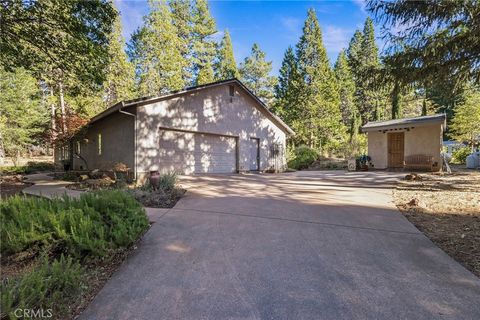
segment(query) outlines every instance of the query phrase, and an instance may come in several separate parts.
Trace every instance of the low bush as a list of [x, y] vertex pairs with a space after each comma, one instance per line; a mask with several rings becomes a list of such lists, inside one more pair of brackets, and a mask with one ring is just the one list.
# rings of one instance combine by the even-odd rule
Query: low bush
[[63, 318], [59, 315], [64, 314], [66, 302], [75, 297], [82, 289], [82, 276], [84, 271], [80, 264], [71, 258], [65, 258], [63, 255], [49, 263], [48, 257], [45, 255], [40, 261], [39, 265], [33, 270], [19, 277], [3, 280], [1, 288], [1, 319], [17, 319], [18, 315], [14, 313], [17, 308], [44, 311], [44, 316], [57, 318]]
[[288, 162], [288, 167], [299, 170], [308, 168], [314, 161], [318, 159], [319, 155], [318, 151], [314, 149], [310, 148], [306, 146], [300, 146], [295, 148], [293, 152], [293, 156]]
[[109, 190], [82, 194], [80, 199], [65, 198], [52, 200], [41, 198], [12, 197], [0, 203], [1, 219], [3, 226], [0, 232], [0, 247], [2, 255], [7, 255], [30, 249], [40, 252], [45, 251], [60, 252], [80, 258], [91, 256], [103, 256], [110, 250], [129, 245], [139, 237], [147, 227], [149, 223], [143, 208], [132, 196], [122, 191]]
[[17, 174], [28, 174], [43, 171], [53, 171], [54, 169], [54, 164], [51, 162], [36, 162], [32, 161], [25, 164], [27, 165], [21, 166], [9, 166], [1, 167], [1, 173], [6, 175]]
[[471, 148], [469, 147], [463, 147], [453, 152], [452, 157], [452, 163], [459, 164], [464, 164], [466, 163], [466, 159], [471, 153]]
[[146, 183], [139, 187], [127, 190], [135, 199], [147, 207], [168, 208], [173, 207], [186, 191], [178, 185], [178, 176], [174, 173], [167, 173], [160, 176], [156, 185], [152, 185], [147, 179]]

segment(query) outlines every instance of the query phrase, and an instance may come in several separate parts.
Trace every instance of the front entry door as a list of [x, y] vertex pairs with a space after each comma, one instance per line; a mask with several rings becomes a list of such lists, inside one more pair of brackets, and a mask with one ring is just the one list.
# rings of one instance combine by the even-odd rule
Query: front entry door
[[394, 133], [388, 133], [388, 168], [403, 168], [404, 164], [404, 132], [396, 132]]
[[249, 170], [252, 171], [259, 171], [260, 156], [259, 147], [259, 139], [257, 138], [250, 138], [249, 144], [250, 154], [250, 163]]

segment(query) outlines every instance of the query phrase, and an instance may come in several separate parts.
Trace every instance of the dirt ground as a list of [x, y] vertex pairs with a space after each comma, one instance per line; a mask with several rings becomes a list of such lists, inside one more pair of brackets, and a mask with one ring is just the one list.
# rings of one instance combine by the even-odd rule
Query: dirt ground
[[401, 212], [420, 230], [438, 246], [469, 270], [480, 277], [480, 171], [476, 171], [454, 168], [452, 174], [423, 174], [413, 175], [414, 180], [402, 180], [394, 191], [394, 199]]
[[32, 185], [30, 183], [26, 183], [23, 181], [23, 177], [20, 175], [15, 175], [11, 176], [4, 176], [0, 177], [0, 199], [5, 199], [12, 196], [19, 194], [21, 194], [21, 191], [25, 188]]

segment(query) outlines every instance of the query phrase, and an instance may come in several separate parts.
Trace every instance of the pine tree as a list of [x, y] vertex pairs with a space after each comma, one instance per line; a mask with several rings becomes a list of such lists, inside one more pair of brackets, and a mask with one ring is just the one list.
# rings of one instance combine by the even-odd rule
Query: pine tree
[[187, 62], [182, 55], [182, 44], [178, 36], [177, 31], [172, 21], [172, 16], [168, 6], [164, 1], [150, 0], [151, 11], [145, 18], [145, 24], [133, 34], [129, 50], [130, 56], [135, 65], [138, 84], [138, 90], [140, 95], [154, 95], [180, 89], [186, 85], [183, 73]]
[[348, 60], [349, 65], [352, 71], [354, 78], [359, 78], [361, 61], [361, 48], [363, 41], [363, 36], [362, 31], [356, 30], [349, 44], [349, 46], [346, 52]]
[[298, 80], [297, 63], [294, 50], [290, 45], [285, 53], [279, 73], [278, 81], [274, 88], [275, 98], [275, 103], [272, 109], [273, 112], [282, 117], [283, 120], [290, 124], [296, 116], [295, 102], [296, 98], [295, 90], [296, 88], [296, 81]]
[[339, 97], [337, 84], [334, 73], [330, 67], [327, 54], [323, 43], [321, 30], [314, 10], [310, 9], [303, 28], [303, 33], [297, 46], [297, 54], [300, 81], [298, 85], [298, 104], [299, 116], [292, 124], [294, 130], [296, 131], [299, 142], [307, 143], [311, 147], [322, 148], [329, 142], [336, 139], [342, 130], [340, 111], [338, 107], [339, 101]]
[[216, 66], [216, 79], [221, 80], [234, 78], [238, 78], [239, 74], [235, 60], [233, 50], [232, 42], [228, 30], [225, 30], [225, 32], [219, 47], [218, 54], [218, 60]]
[[355, 88], [355, 84], [351, 70], [348, 64], [347, 58], [345, 52], [342, 50], [338, 56], [334, 69], [336, 77], [338, 83], [340, 100], [340, 109], [342, 116], [343, 123], [347, 126], [350, 126], [353, 118], [354, 113], [356, 113], [356, 108], [354, 100]]
[[244, 60], [240, 65], [239, 71], [242, 82], [258, 97], [265, 103], [268, 104], [272, 102], [274, 96], [273, 91], [277, 79], [270, 75], [272, 68], [272, 61], [265, 61], [266, 55], [255, 42], [252, 47], [250, 55], [244, 59]]
[[192, 17], [192, 32], [191, 36], [192, 58], [192, 72], [194, 76], [194, 84], [198, 85], [215, 81], [214, 80], [213, 63], [216, 51], [216, 44], [212, 36], [212, 35], [216, 33], [216, 25], [214, 20], [209, 11], [207, 0], [196, 0], [193, 10]]
[[[169, 5], [171, 10], [172, 18], [172, 22], [176, 29], [177, 33], [180, 43], [180, 49], [182, 57], [187, 61], [190, 60], [192, 53], [192, 28], [193, 20], [192, 11], [192, 5], [191, 1], [187, 0], [170, 0]], [[183, 73], [183, 79], [185, 83], [192, 83], [192, 67], [189, 62], [184, 68]]]
[[133, 65], [128, 61], [128, 57], [124, 49], [124, 45], [125, 41], [122, 35], [122, 31], [120, 17], [117, 11], [117, 15], [113, 25], [113, 30], [109, 37], [109, 45], [108, 49], [109, 61], [106, 71], [106, 79], [104, 83], [105, 105], [107, 107], [119, 101], [133, 98], [135, 83], [135, 74]]

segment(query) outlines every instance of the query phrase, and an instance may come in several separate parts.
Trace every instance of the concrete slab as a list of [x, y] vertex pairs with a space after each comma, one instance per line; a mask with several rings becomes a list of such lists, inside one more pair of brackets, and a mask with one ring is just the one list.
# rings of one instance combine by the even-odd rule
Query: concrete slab
[[182, 182], [189, 190], [186, 197], [159, 219], [146, 234], [138, 248], [106, 285], [79, 319], [401, 319], [478, 319], [480, 315], [480, 280], [449, 257], [409, 223], [394, 207], [390, 200], [390, 187], [399, 175], [384, 173], [299, 172], [281, 175], [209, 176], [185, 177]]
[[49, 175], [49, 173], [39, 173], [37, 174], [26, 175], [25, 181], [35, 184], [22, 190], [24, 194], [49, 198], [55, 198], [64, 196], [64, 195], [75, 198], [79, 198], [82, 192], [80, 191], [72, 190], [65, 187], [73, 183], [73, 182], [59, 180], [54, 180], [52, 176]]

